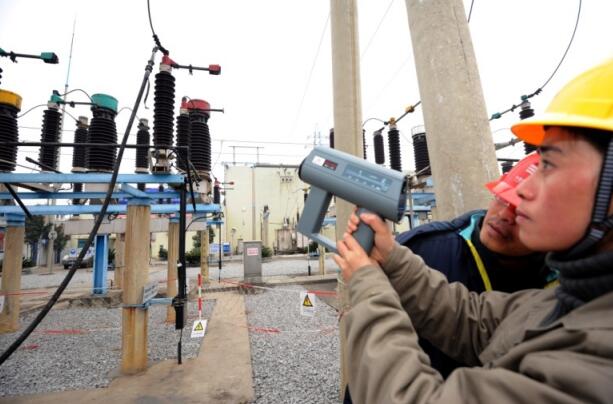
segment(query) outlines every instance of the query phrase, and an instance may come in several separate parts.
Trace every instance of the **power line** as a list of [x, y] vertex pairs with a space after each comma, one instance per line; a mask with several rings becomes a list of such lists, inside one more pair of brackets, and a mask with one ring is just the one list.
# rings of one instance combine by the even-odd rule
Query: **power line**
[[541, 90], [547, 85], [557, 72], [565, 58], [573, 42], [578, 26], [582, 5], [582, 0], [579, 0], [579, 5], [575, 25], [571, 37], [564, 53], [561, 59], [556, 67], [550, 76], [545, 82], [539, 89]]
[[470, 22], [472, 14], [474, 4], [474, 0], [472, 0], [471, 3], [467, 19], [467, 22]]
[[[375, 98], [375, 101], [371, 105], [366, 111], [368, 112], [373, 109], [373, 107], [377, 105], [381, 98], [385, 93], [390, 85], [395, 81], [397, 77], [403, 70], [412, 57], [408, 56], [402, 63], [388, 81], [383, 87]], [[368, 113], [364, 115], [369, 115]]]
[[290, 133], [290, 137], [294, 134], [302, 109], [307, 92], [311, 82], [312, 74], [316, 65], [323, 40], [329, 24], [330, 17], [330, 13], [328, 13], [320, 38], [317, 50], [315, 55], [313, 61], [305, 87], [301, 99]]
[[240, 143], [263, 144], [268, 144], [291, 145], [304, 146], [306, 145], [308, 146], [312, 144], [311, 143], [305, 142], [293, 142], [271, 141], [259, 141], [261, 140], [255, 141], [245, 140], [223, 139], [212, 139], [212, 141], [218, 141], [222, 143], [226, 142], [233, 143]]
[[379, 30], [389, 11], [391, 7], [395, 0], [391, 0], [386, 10], [380, 20], [374, 32], [370, 38], [359, 59], [363, 59], [364, 55], [366, 54]]
[[226, 152], [220, 151], [219, 155], [231, 155], [252, 156], [257, 156], [278, 157], [304, 157], [304, 154], [291, 154], [283, 153], [279, 154], [271, 153], [260, 153], [262, 152], [257, 153], [237, 152]]
[[[578, 27], [582, 5], [582, 0], [579, 0], [579, 5], [575, 25], [571, 37], [562, 57], [553, 72], [545, 82], [543, 85], [538, 88], [531, 94], [522, 96], [522, 102], [528, 99], [540, 94], [544, 88], [551, 80], [557, 72], [565, 58], [572, 44]], [[521, 103], [518, 105], [513, 104], [513, 105], [502, 112], [497, 112], [491, 115], [490, 121], [500, 118], [507, 113], [513, 111], [521, 105]]]

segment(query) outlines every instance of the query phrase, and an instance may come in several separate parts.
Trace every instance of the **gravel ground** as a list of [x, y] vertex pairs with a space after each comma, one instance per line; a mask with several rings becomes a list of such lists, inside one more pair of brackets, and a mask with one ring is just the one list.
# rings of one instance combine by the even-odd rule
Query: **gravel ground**
[[[74, 309], [52, 310], [37, 328], [15, 353], [0, 368], [0, 396], [6, 396], [68, 390], [97, 388], [107, 386], [120, 367], [121, 357], [121, 308], [75, 308]], [[154, 305], [149, 308], [148, 346], [149, 350], [148, 359], [150, 363], [162, 360], [176, 358], [178, 335], [173, 324], [165, 324], [166, 306]], [[190, 331], [186, 328], [183, 334], [182, 354], [184, 358], [194, 358], [198, 353], [202, 339], [190, 339]], [[0, 335], [0, 348], [3, 352], [17, 337], [18, 333]], [[214, 301], [205, 301], [203, 305], [203, 318], [210, 318], [214, 305]], [[28, 325], [37, 313], [30, 313], [22, 318], [22, 330]], [[189, 313], [197, 315], [197, 305], [190, 302]], [[194, 319], [188, 319], [189, 325]]]
[[246, 306], [250, 328], [250, 337], [256, 404], [273, 403], [339, 403], [339, 343], [337, 312], [319, 299], [316, 304], [316, 311], [313, 317], [302, 316], [300, 312], [300, 291], [306, 290], [302, 287], [293, 285], [276, 288], [245, 296]]
[[[317, 299], [315, 316], [309, 317], [300, 315], [300, 290], [306, 290], [302, 286], [293, 285], [269, 289], [256, 289], [256, 293], [244, 295], [248, 317], [256, 399], [255, 403], [271, 403], [338, 402], [339, 370], [339, 337], [336, 311], [321, 300]], [[19, 350], [0, 368], [0, 396], [7, 396], [99, 387], [107, 386], [120, 367], [121, 343], [121, 309], [89, 308], [53, 309]], [[166, 306], [150, 306], [149, 329], [149, 363], [176, 358], [176, 346], [178, 335], [173, 326], [164, 324]], [[291, 276], [307, 274], [306, 258], [280, 259], [263, 263], [263, 276]], [[57, 286], [67, 271], [61, 270], [51, 275], [23, 274], [22, 283], [24, 289]], [[189, 339], [189, 329], [184, 329], [183, 354], [185, 358], [194, 358], [199, 350], [201, 339]], [[221, 278], [243, 278], [242, 261], [224, 262]], [[92, 273], [82, 269], [77, 272], [69, 288], [91, 288]], [[166, 276], [166, 266], [162, 263], [151, 267], [150, 279], [164, 280]], [[14, 341], [18, 333], [0, 335], [0, 347], [2, 351]], [[204, 301], [204, 318], [210, 318], [215, 302]], [[29, 313], [22, 318], [22, 327], [27, 326], [37, 313]], [[329, 258], [326, 263], [327, 273], [336, 272], [336, 265]], [[189, 268], [189, 277], [194, 279], [200, 268]], [[211, 264], [211, 279], [217, 279], [218, 269]], [[312, 274], [318, 273], [318, 261], [311, 261]], [[190, 314], [197, 313], [196, 304], [190, 303]]]

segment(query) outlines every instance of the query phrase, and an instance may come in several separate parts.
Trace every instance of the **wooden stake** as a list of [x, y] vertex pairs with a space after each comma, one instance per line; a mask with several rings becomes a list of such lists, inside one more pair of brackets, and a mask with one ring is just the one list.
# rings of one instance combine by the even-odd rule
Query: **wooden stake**
[[204, 285], [205, 284], [209, 283], [209, 266], [208, 262], [209, 254], [209, 232], [208, 227], [204, 231], [200, 231], [201, 238], [200, 251], [200, 271]]
[[[148, 280], [150, 249], [150, 205], [128, 205], [126, 229], [125, 258], [125, 266], [123, 296], [123, 302], [127, 305], [142, 304], [143, 288]], [[122, 356], [121, 371], [125, 374], [133, 374], [145, 370], [147, 366], [147, 324], [148, 310], [143, 308], [124, 307], [122, 325]]]
[[7, 225], [5, 237], [5, 252], [1, 284], [2, 296], [4, 296], [4, 307], [0, 315], [0, 333], [8, 333], [18, 331], [20, 327], [19, 312], [20, 314], [20, 297], [22, 265], [22, 252], [24, 244], [25, 228], [24, 223], [11, 225], [10, 221]]
[[115, 284], [118, 289], [123, 289], [123, 277], [125, 266], [125, 234], [120, 232], [117, 236], [115, 243], [115, 257], [114, 280]]
[[[178, 291], [177, 284], [177, 267], [179, 248], [179, 225], [178, 218], [172, 217], [169, 222], [168, 233], [168, 258], [167, 281], [167, 291], [166, 296], [172, 298], [176, 296]], [[166, 323], [174, 323], [176, 319], [176, 315], [175, 308], [170, 305], [167, 309]]]

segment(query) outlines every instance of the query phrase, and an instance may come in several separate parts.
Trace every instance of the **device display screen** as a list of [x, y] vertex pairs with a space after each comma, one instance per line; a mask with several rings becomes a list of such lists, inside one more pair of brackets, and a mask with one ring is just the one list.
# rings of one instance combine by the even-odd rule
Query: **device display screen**
[[349, 164], [342, 175], [349, 180], [361, 185], [369, 187], [377, 191], [387, 192], [392, 181], [386, 177], [374, 172], [373, 172]]

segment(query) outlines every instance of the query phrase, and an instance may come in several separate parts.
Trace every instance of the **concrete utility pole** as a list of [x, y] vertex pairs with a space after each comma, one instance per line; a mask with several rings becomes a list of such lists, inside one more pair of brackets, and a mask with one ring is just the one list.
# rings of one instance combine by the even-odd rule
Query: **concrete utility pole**
[[[361, 100], [359, 55], [358, 15], [356, 0], [330, 0], [331, 37], [332, 59], [335, 149], [350, 153], [356, 156], [362, 156], [363, 150]], [[354, 206], [337, 198], [336, 203], [336, 238], [340, 239], [344, 233], [348, 219]], [[344, 395], [347, 371], [346, 366], [346, 337], [344, 333], [344, 322], [341, 318], [340, 331], [341, 382], [340, 389], [340, 397]], [[338, 283], [338, 294], [342, 311], [349, 306], [349, 300], [341, 274], [339, 272]]]
[[0, 313], [0, 333], [7, 333], [19, 331], [20, 325], [19, 315], [20, 313], [20, 295], [22, 264], [22, 252], [24, 244], [25, 232], [25, 217], [22, 215], [16, 215], [8, 214], [5, 215], [7, 223], [5, 238], [5, 252], [3, 264], [3, 271], [1, 279], [1, 290], [0, 299], [4, 299], [3, 309]]
[[[177, 267], [179, 252], [179, 217], [174, 216], [169, 219], [168, 238], [167, 274], [167, 288], [166, 297], [173, 298], [177, 295], [178, 290], [177, 281], [178, 272], [177, 271]], [[167, 309], [166, 323], [174, 323], [176, 319], [176, 313], [175, 308], [170, 304]]]
[[[143, 288], [148, 281], [150, 246], [150, 206], [144, 201], [136, 201], [128, 206], [126, 232], [126, 249], [129, 253], [125, 257], [126, 266], [124, 276], [123, 303], [127, 305], [138, 305], [142, 303], [143, 295]], [[122, 354], [121, 371], [125, 374], [133, 374], [145, 370], [147, 366], [147, 341], [148, 309], [136, 307], [124, 307], [122, 319]]]
[[406, 0], [407, 11], [427, 135], [427, 142], [435, 188], [438, 220], [450, 219], [472, 209], [485, 208], [491, 198], [484, 185], [499, 175], [498, 168], [473, 47], [462, 0]]

